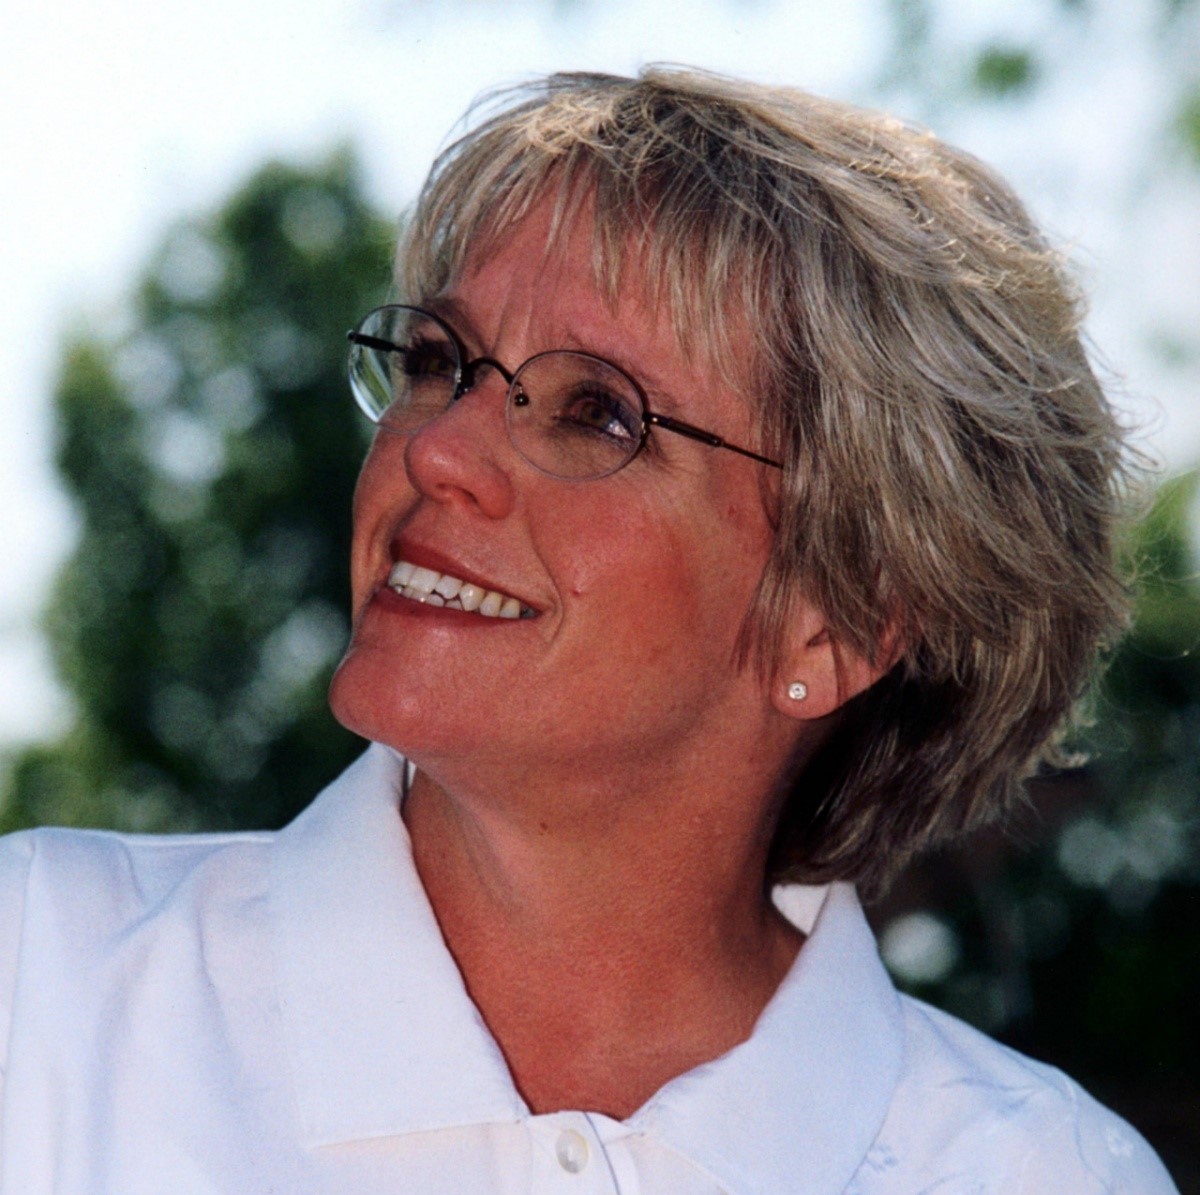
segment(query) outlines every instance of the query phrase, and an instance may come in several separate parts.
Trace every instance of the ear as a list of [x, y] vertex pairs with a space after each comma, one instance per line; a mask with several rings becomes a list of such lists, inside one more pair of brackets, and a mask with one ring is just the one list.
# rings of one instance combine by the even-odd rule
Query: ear
[[771, 699], [776, 709], [787, 716], [804, 721], [824, 718], [867, 689], [883, 676], [899, 658], [901, 647], [895, 626], [887, 627], [874, 662], [845, 644], [831, 631], [824, 616], [813, 607], [803, 604], [793, 617], [786, 633], [778, 669], [772, 679]]

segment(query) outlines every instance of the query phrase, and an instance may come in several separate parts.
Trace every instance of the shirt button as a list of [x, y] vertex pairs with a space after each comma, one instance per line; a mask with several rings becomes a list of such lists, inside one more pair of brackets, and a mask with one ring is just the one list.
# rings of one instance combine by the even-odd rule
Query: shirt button
[[579, 1133], [573, 1130], [565, 1130], [558, 1135], [555, 1148], [557, 1159], [561, 1167], [568, 1173], [577, 1174], [584, 1170], [588, 1161], [588, 1147], [586, 1139]]

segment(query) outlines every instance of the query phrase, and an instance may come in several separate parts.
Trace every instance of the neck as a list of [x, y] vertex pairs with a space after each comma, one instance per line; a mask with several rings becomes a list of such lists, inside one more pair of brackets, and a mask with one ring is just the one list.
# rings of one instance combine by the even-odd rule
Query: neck
[[453, 788], [419, 771], [404, 808], [418, 869], [447, 942], [473, 998], [506, 1056], [519, 1089], [535, 1112], [571, 1107], [628, 1115], [667, 1080], [743, 1041], [796, 955], [800, 937], [774, 910], [764, 889], [765, 858], [776, 816], [776, 778], [747, 763], [731, 783], [704, 782], [701, 768], [688, 778], [653, 776], [644, 764], [637, 769], [637, 786], [607, 768], [602, 782], [558, 774], [552, 783], [509, 783], [492, 773], [478, 789], [459, 775]]

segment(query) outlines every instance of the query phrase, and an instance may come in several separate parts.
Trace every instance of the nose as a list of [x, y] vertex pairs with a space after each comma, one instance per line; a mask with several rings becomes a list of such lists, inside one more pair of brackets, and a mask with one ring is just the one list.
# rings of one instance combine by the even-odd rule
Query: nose
[[485, 370], [472, 380], [472, 386], [442, 414], [409, 435], [404, 455], [405, 466], [412, 485], [420, 493], [436, 501], [468, 508], [494, 519], [502, 518], [512, 510], [516, 498], [511, 467], [513, 455], [504, 418], [508, 386], [499, 371]]

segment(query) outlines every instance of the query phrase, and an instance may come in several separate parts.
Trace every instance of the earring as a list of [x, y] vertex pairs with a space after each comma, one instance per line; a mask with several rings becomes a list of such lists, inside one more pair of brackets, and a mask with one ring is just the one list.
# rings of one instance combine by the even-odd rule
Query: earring
[[807, 695], [807, 687], [802, 681], [796, 681], [789, 685], [787, 691], [787, 696], [791, 699], [797, 701], [801, 701], [805, 699]]

